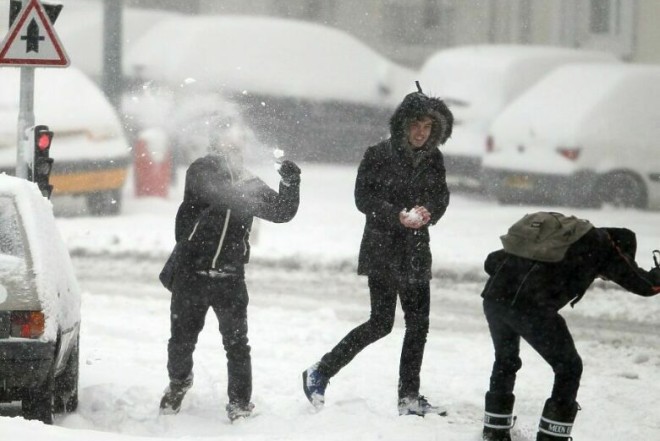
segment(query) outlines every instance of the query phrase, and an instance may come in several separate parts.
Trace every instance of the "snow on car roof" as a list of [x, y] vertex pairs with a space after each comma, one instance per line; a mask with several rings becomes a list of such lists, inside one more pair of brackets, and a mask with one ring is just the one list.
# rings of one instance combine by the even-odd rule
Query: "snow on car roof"
[[54, 315], [61, 314], [67, 317], [60, 316], [60, 321], [69, 322], [70, 317], [79, 316], [80, 307], [78, 295], [76, 301], [63, 307], [58, 307], [58, 294], [70, 290], [80, 291], [77, 283], [67, 249], [56, 226], [51, 203], [43, 197], [35, 184], [26, 180], [0, 173], [0, 195], [12, 197], [15, 201], [17, 210], [27, 237], [30, 261], [34, 272], [39, 299], [46, 318], [46, 327], [41, 340], [54, 341], [57, 336], [57, 320], [51, 319]]
[[[288, 19], [223, 15], [219, 16], [180, 17], [162, 21], [152, 28], [127, 52], [124, 68], [126, 74], [176, 85], [189, 81], [200, 83], [210, 88], [231, 93], [242, 92], [270, 95], [282, 95], [315, 99], [330, 99], [369, 103], [382, 103], [387, 97], [386, 87], [397, 80], [392, 78], [409, 71], [382, 56], [357, 39], [342, 31], [322, 25]], [[410, 70], [410, 86], [413, 78]]]
[[[46, 124], [53, 130], [60, 133], [76, 131], [87, 132], [91, 135], [102, 136], [116, 136], [122, 132], [121, 123], [112, 106], [97, 85], [77, 68], [70, 66], [65, 69], [35, 69], [34, 104], [35, 123]], [[9, 137], [16, 138], [20, 90], [20, 68], [1, 68], [0, 73], [0, 129], [0, 138]]]
[[[551, 134], [554, 139], [559, 137], [571, 146], [582, 134], [598, 132], [612, 136], [622, 125], [623, 118], [630, 124], [647, 119], [652, 102], [658, 98], [652, 93], [660, 80], [660, 68], [644, 65], [614, 64], [576, 64], [559, 68], [547, 76], [504, 110], [494, 122], [491, 130], [496, 137], [503, 136], [514, 133], [531, 132], [540, 137]], [[635, 133], [636, 137], [657, 139], [657, 133]], [[629, 127], [622, 132], [629, 134]]]
[[548, 46], [508, 45], [477, 45], [459, 47], [438, 51], [425, 62], [420, 71], [420, 79], [425, 88], [434, 94], [461, 101], [472, 107], [469, 111], [458, 109], [458, 118], [464, 119], [493, 117], [508, 103], [519, 95], [541, 78], [560, 65], [573, 62], [617, 62], [613, 55], [601, 52]]

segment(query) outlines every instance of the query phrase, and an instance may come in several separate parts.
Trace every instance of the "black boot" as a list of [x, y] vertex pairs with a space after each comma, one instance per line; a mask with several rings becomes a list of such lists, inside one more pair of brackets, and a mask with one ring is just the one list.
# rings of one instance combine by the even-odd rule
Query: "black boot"
[[193, 376], [192, 373], [184, 380], [171, 380], [165, 391], [160, 403], [160, 415], [170, 415], [177, 414], [180, 410], [183, 398], [188, 390], [192, 387], [193, 381]]
[[575, 420], [579, 406], [577, 402], [567, 403], [549, 399], [546, 400], [539, 426], [539, 430], [537, 436], [536, 441], [565, 441], [572, 440], [571, 434], [573, 423]]
[[485, 441], [511, 441], [510, 430], [514, 426], [515, 418], [512, 413], [516, 396], [512, 394], [496, 394], [488, 391], [485, 396], [485, 405], [484, 426], [482, 438]]

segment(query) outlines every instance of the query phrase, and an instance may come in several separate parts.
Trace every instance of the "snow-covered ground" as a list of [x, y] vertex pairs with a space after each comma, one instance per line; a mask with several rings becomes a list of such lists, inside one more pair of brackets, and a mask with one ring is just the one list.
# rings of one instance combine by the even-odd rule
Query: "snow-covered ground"
[[[352, 202], [356, 167], [303, 164], [301, 210], [290, 224], [257, 223], [248, 278], [251, 300], [249, 309], [256, 417], [231, 426], [225, 416], [226, 390], [225, 360], [214, 316], [209, 316], [195, 355], [195, 382], [178, 416], [158, 417], [158, 402], [166, 382], [166, 343], [169, 336], [169, 296], [156, 277], [173, 243], [173, 218], [182, 195], [182, 175], [167, 199], [133, 197], [132, 185], [126, 188], [123, 214], [113, 218], [86, 218], [67, 216], [66, 210], [59, 210], [58, 224], [72, 254], [84, 292], [82, 316], [80, 406], [76, 413], [58, 418], [54, 427], [21, 419], [15, 406], [0, 406], [0, 439], [92, 440], [173, 439], [202, 440], [438, 440], [455, 441], [480, 439], [483, 400], [492, 361], [491, 344], [480, 308], [479, 293], [485, 277], [481, 268], [485, 254], [499, 246], [499, 237], [515, 219], [540, 207], [503, 207], [489, 201], [454, 195], [446, 216], [432, 230], [434, 272], [431, 326], [422, 374], [422, 391], [430, 400], [448, 407], [449, 417], [399, 417], [396, 408], [396, 384], [403, 325], [399, 316], [392, 334], [368, 348], [332, 380], [327, 392], [326, 409], [315, 414], [302, 393], [300, 374], [353, 327], [368, 318], [367, 280], [353, 274], [364, 221]], [[586, 367], [578, 400], [582, 405], [573, 434], [577, 441], [614, 440], [648, 441], [660, 438], [660, 325], [659, 298], [642, 299], [600, 282], [567, 316]], [[533, 440], [543, 403], [551, 388], [552, 372], [539, 357], [525, 346], [517, 387], [515, 440]], [[648, 268], [651, 264], [650, 250], [660, 247], [660, 213], [605, 209], [569, 211], [600, 226], [627, 226], [639, 234], [639, 261]], [[271, 164], [258, 168], [258, 173], [273, 185], [278, 178]]]

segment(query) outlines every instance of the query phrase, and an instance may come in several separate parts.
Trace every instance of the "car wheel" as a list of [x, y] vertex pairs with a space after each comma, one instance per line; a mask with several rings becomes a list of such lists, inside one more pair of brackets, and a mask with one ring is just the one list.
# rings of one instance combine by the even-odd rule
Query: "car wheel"
[[55, 392], [56, 396], [55, 407], [55, 412], [74, 412], [78, 406], [78, 390], [79, 368], [79, 336], [69, 356], [65, 369], [55, 380]]
[[613, 173], [602, 178], [599, 192], [601, 201], [615, 207], [628, 208], [645, 208], [647, 205], [647, 190], [645, 185], [641, 179], [633, 174], [620, 172], [618, 173]]
[[87, 208], [92, 215], [102, 216], [107, 215], [115, 215], [120, 212], [121, 204], [121, 190], [111, 190], [109, 191], [98, 192], [90, 194], [87, 198]]
[[23, 418], [30, 420], [39, 420], [46, 424], [53, 424], [55, 404], [54, 381], [52, 371], [43, 384], [35, 388], [28, 390], [27, 394], [23, 397], [22, 406]]

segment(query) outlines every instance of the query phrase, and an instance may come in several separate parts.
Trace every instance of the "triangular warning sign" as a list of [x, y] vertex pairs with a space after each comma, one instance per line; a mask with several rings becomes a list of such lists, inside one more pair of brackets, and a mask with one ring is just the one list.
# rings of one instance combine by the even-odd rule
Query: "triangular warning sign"
[[9, 30], [7, 35], [0, 46], [0, 65], [40, 67], [65, 67], [69, 65], [70, 61], [60, 41], [41, 4], [38, 0], [30, 0], [23, 8]]

